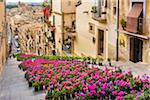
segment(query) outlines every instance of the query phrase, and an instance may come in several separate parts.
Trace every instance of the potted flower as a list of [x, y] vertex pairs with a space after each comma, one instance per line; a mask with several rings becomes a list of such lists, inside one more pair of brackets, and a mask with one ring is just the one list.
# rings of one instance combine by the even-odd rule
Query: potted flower
[[103, 58], [99, 58], [98, 61], [99, 66], [102, 66], [103, 64]]
[[34, 89], [35, 92], [39, 91], [39, 82], [35, 82], [31, 85], [33, 85]]
[[93, 13], [97, 13], [97, 7], [95, 6], [93, 6], [91, 12]]
[[126, 23], [125, 19], [122, 18], [121, 21], [121, 25], [123, 29], [124, 31], [126, 27]]
[[43, 2], [42, 6], [44, 7], [48, 7], [49, 5], [47, 1], [46, 1], [44, 2]]

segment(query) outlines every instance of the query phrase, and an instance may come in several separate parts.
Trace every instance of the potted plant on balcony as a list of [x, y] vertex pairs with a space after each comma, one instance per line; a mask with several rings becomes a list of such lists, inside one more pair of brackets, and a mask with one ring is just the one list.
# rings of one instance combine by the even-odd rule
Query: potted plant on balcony
[[126, 22], [124, 18], [122, 18], [121, 21], [121, 25], [123, 29], [124, 31], [126, 27]]
[[97, 13], [97, 7], [95, 6], [93, 6], [91, 12], [93, 13]]
[[46, 1], [44, 2], [43, 2], [42, 6], [44, 7], [48, 7], [49, 5], [50, 4]]

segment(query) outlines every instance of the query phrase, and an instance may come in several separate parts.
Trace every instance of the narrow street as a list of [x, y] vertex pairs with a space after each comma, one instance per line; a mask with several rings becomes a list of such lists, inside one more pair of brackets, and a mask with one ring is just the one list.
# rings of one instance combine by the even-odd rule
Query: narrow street
[[20, 62], [18, 62], [14, 59], [12, 58], [8, 60], [6, 66], [5, 65], [4, 70], [1, 76], [0, 77], [0, 100], [44, 100], [45, 95], [44, 91], [43, 93], [34, 93], [34, 89], [33, 88], [29, 88], [27, 83], [25, 79], [24, 78], [24, 72], [18, 69], [20, 68], [17, 67]]

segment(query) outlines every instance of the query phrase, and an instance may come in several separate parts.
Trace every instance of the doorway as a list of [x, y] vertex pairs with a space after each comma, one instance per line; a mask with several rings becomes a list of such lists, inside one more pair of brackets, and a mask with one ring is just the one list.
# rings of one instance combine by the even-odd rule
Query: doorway
[[99, 29], [98, 30], [98, 55], [103, 55], [104, 51], [104, 31]]
[[142, 61], [142, 51], [143, 45], [143, 41], [137, 38], [133, 37], [131, 37], [130, 40], [130, 61], [134, 62], [134, 63]]

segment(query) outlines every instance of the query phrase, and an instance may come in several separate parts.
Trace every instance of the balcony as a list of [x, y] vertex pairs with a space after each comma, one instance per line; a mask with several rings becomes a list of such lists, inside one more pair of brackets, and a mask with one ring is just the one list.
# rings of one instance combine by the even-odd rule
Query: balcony
[[65, 32], [68, 37], [72, 37], [70, 38], [74, 40], [75, 39], [77, 34], [76, 33], [75, 28], [73, 28], [65, 27]]
[[[125, 34], [136, 36], [144, 39], [148, 39], [150, 36], [150, 29], [149, 31], [150, 27], [150, 23], [149, 25], [150, 21], [150, 19], [140, 18], [138, 18], [137, 21], [138, 22], [137, 25], [134, 25], [132, 27], [131, 26], [129, 30], [126, 26], [124, 29], [121, 27], [120, 28], [120, 30], [124, 31], [124, 33], [127, 33]], [[130, 30], [134, 27], [136, 26], [136, 31], [132, 31]], [[123, 25], [119, 25], [121, 26]]]
[[106, 24], [107, 22], [107, 16], [105, 15], [107, 15], [105, 6], [97, 7], [99, 6], [93, 6], [91, 11], [92, 15], [92, 18], [95, 20], [101, 22], [99, 23], [103, 23]]

